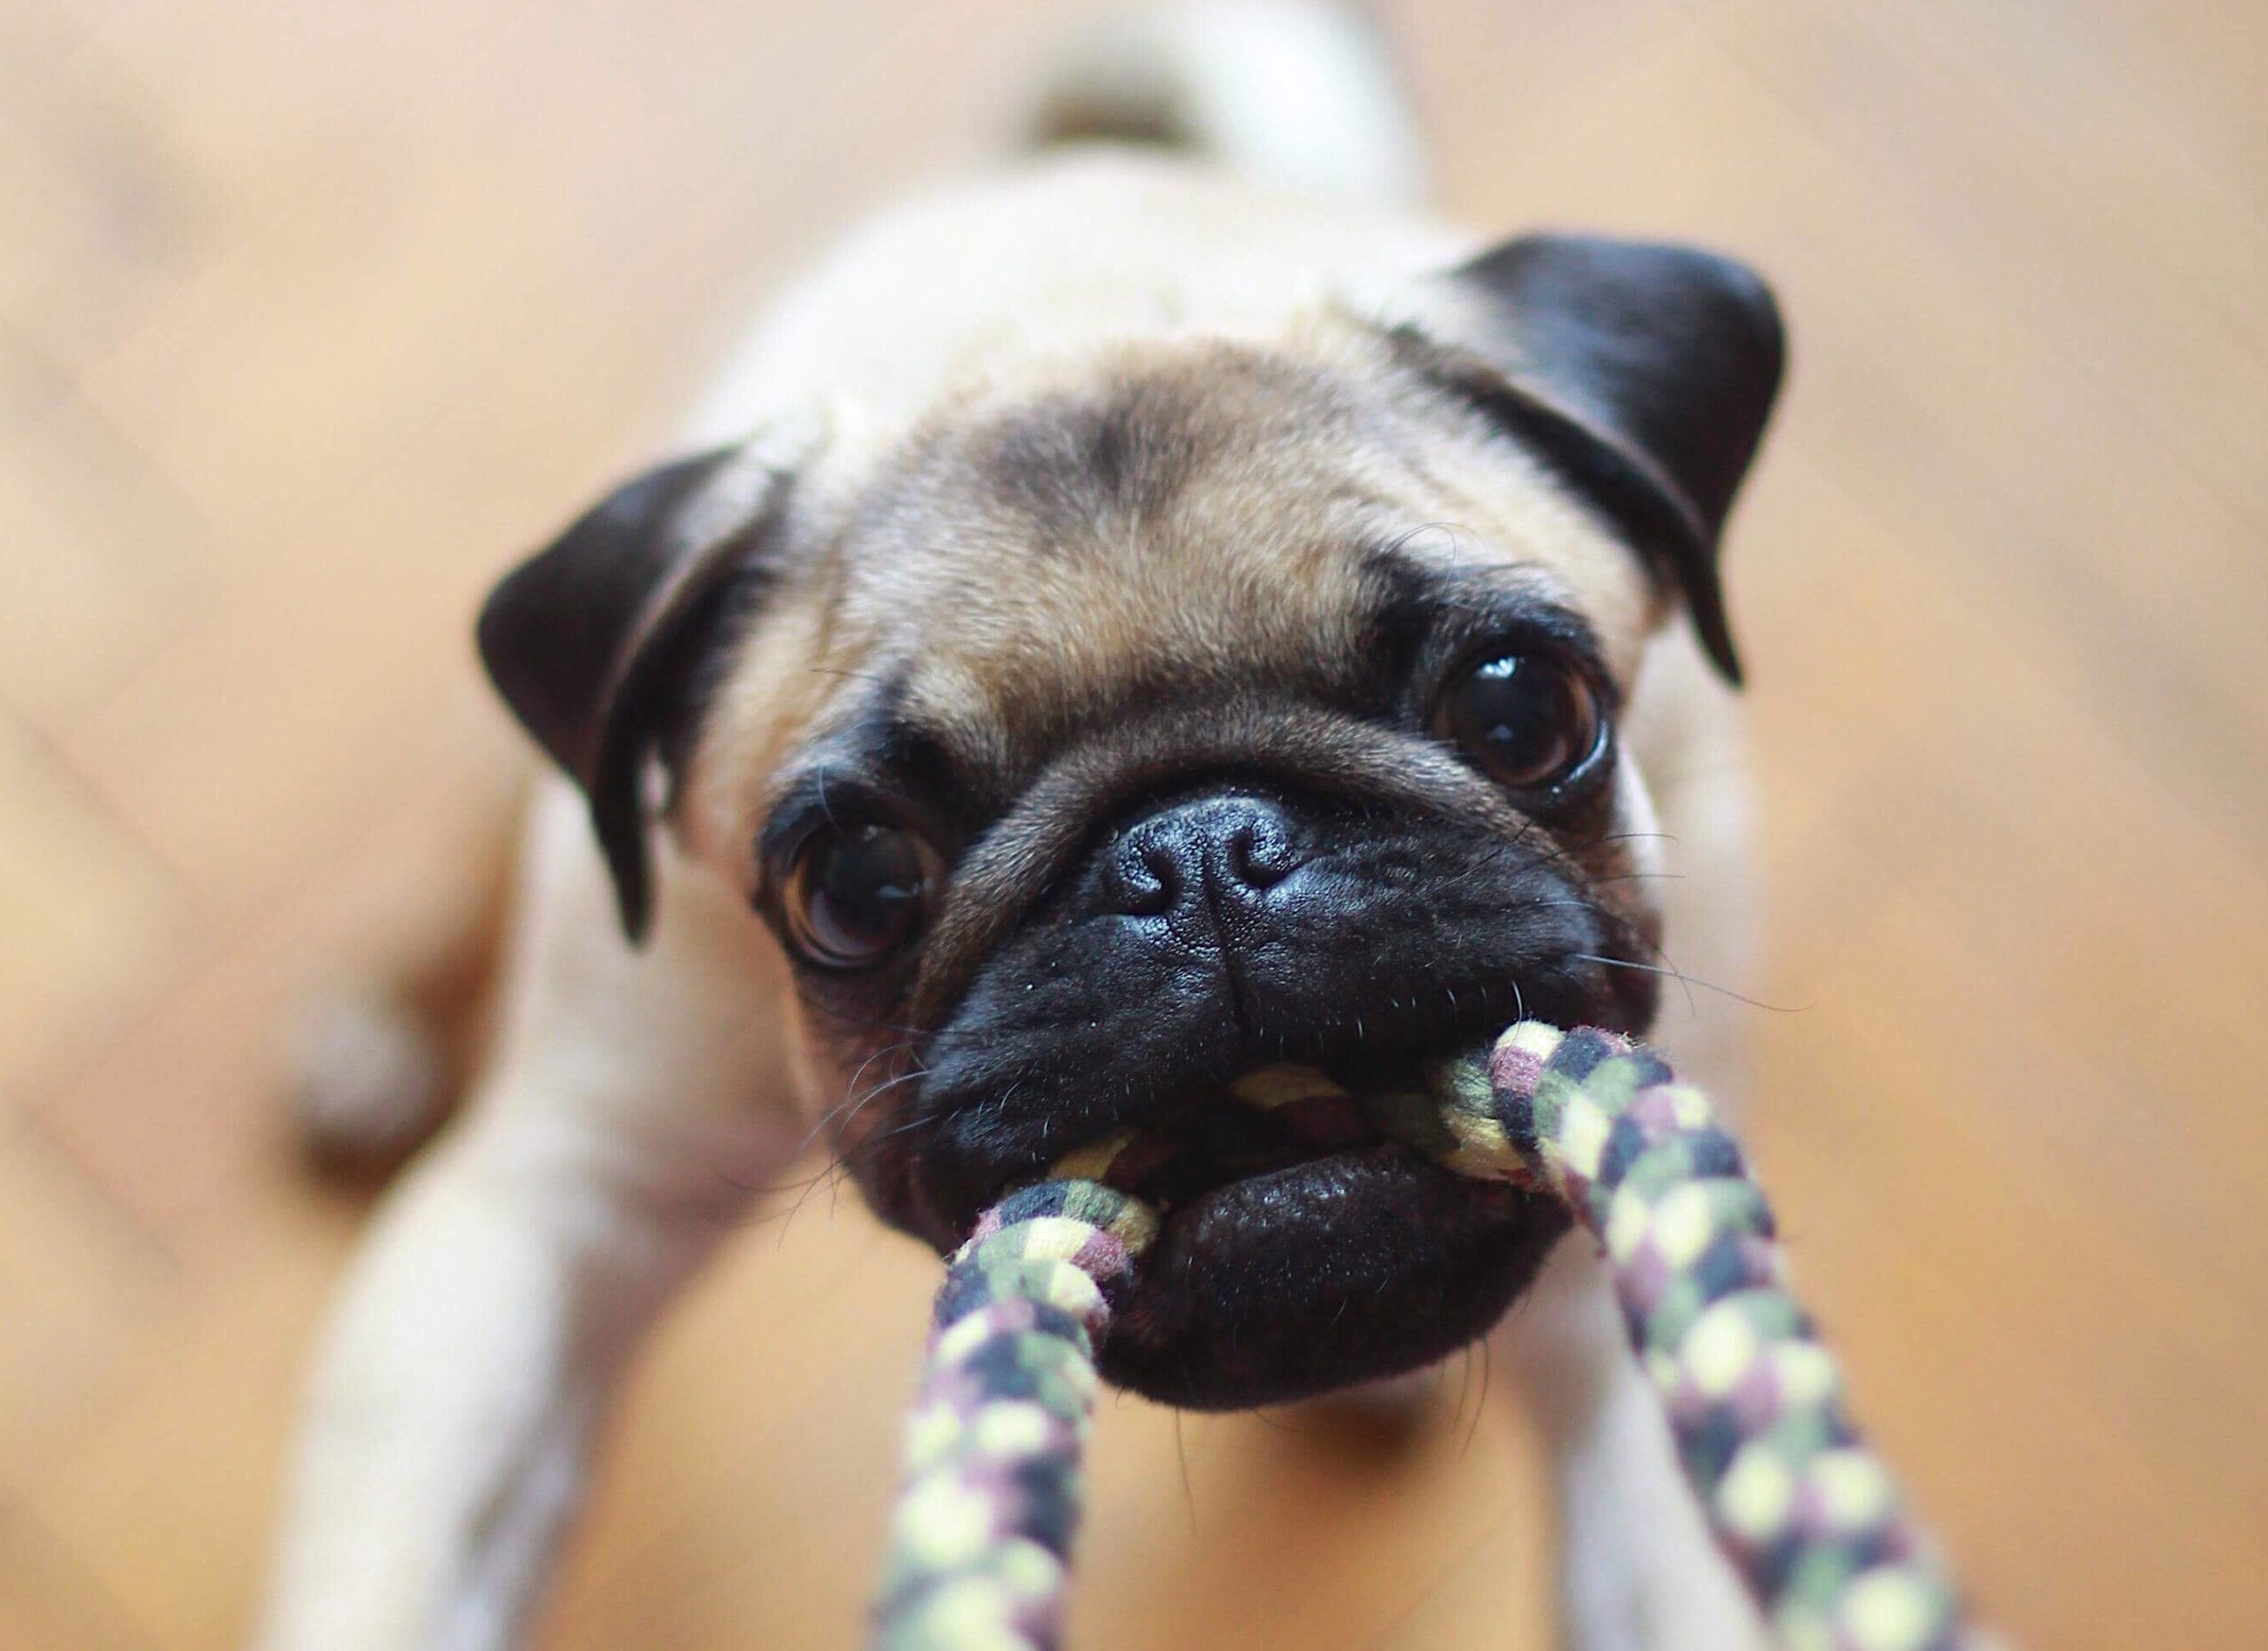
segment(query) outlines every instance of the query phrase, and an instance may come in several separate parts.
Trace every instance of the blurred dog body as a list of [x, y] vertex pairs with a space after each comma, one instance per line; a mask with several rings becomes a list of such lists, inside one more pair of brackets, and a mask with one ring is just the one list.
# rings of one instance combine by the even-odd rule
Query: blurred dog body
[[[532, 803], [493, 1046], [465, 1114], [390, 1196], [346, 1284], [317, 1375], [264, 1632], [276, 1647], [491, 1646], [518, 1633], [578, 1499], [607, 1397], [654, 1315], [762, 1188], [822, 1139], [886, 1219], [944, 1250], [999, 1190], [1112, 1127], [1200, 1128], [1203, 1094], [1275, 1058], [1390, 1079], [1523, 1013], [1649, 1029], [1666, 943], [1700, 974], [1740, 964], [1742, 801], [1715, 541], [1777, 389], [1781, 343], [1768, 294], [1736, 265], [1679, 249], [1547, 236], [1488, 247], [1416, 214], [1416, 144], [1367, 28], [1318, 6], [1252, 4], [1132, 14], [1085, 35], [1041, 89], [1032, 153], [1006, 171], [893, 211], [856, 234], [775, 304], [690, 426], [694, 456], [630, 482], [501, 585], [480, 626], [491, 675], [556, 767]], [[1758, 1631], [1691, 1513], [1604, 1295], [1552, 1211], [1367, 1146], [1176, 1189], [1161, 1266], [1106, 1354], [1112, 1378], [1174, 1403], [1245, 1406], [1397, 1374], [1485, 1335], [1523, 1289], [1499, 1344], [1556, 1452], [1569, 1642], [1586, 1647], [1745, 1646]], [[1698, 1010], [1667, 1033], [1682, 1065], [1726, 1077], [1722, 1023]]]

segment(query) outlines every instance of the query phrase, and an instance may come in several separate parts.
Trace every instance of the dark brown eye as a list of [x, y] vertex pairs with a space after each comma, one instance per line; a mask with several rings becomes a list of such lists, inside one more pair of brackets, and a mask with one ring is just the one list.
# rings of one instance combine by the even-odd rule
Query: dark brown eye
[[1533, 789], [1556, 784], [1580, 767], [1599, 746], [1604, 725], [1598, 700], [1588, 680], [1571, 666], [1545, 653], [1512, 653], [1480, 661], [1448, 684], [1433, 717], [1435, 736], [1456, 744], [1483, 773], [1507, 788]]
[[920, 923], [927, 901], [934, 855], [921, 840], [908, 831], [881, 824], [862, 824], [819, 831], [799, 849], [786, 882], [783, 903], [787, 926], [796, 947], [812, 963], [829, 969], [851, 970], [877, 965], [909, 938]]

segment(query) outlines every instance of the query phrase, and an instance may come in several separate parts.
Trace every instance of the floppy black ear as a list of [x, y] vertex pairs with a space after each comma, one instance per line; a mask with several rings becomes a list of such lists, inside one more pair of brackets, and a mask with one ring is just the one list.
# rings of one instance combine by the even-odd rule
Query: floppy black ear
[[1719, 537], [1736, 492], [1759, 445], [1783, 373], [1784, 339], [1776, 304], [1763, 280], [1742, 264], [1695, 248], [1589, 237], [1534, 234], [1507, 242], [1459, 267], [1452, 278], [1480, 302], [1482, 337], [1457, 340], [1492, 368], [1501, 382], [1457, 385], [1511, 424], [1577, 487], [1603, 507], [1682, 585], [1702, 642], [1728, 681], [1741, 680], [1719, 574]]
[[503, 579], [487, 598], [476, 626], [479, 652], [491, 679], [523, 726], [587, 794], [595, 835], [612, 876], [625, 931], [641, 940], [650, 919], [651, 880], [644, 783], [650, 757], [668, 748], [696, 710], [689, 702], [729, 595], [767, 581], [766, 541], [785, 479], [758, 451], [735, 447], [662, 465], [622, 486]]

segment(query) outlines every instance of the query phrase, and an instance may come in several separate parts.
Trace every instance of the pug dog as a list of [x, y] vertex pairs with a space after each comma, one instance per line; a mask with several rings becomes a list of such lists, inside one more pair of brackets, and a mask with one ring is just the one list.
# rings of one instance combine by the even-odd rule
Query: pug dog
[[[1480, 244], [1412, 206], [1410, 127], [1367, 27], [1324, 8], [1259, 4], [1136, 15], [1101, 26], [1042, 85], [1031, 146], [1002, 172], [893, 210], [854, 234], [770, 310], [676, 458], [627, 482], [501, 580], [477, 627], [487, 672], [554, 770], [532, 803], [494, 1046], [463, 1114], [387, 1200], [351, 1271], [315, 1378], [264, 1636], [274, 1647], [489, 1647], [517, 1638], [579, 1496], [607, 1398], [656, 1311], [807, 1143], [823, 1140], [884, 1222], [945, 1253], [992, 1200], [1083, 1143], [1127, 1125], [1202, 1138], [1208, 1096], [1261, 1064], [1294, 1060], [1362, 1082], [1399, 1082], [1524, 1016], [1649, 1032], [1662, 1002], [1666, 946], [1717, 970], [1737, 966], [1740, 815], [1720, 539], [1782, 378], [1782, 328], [1765, 284], [1726, 257], [1677, 246], [1557, 233]], [[1552, 1446], [1562, 1506], [1565, 1635], [1585, 1649], [1751, 1645], [1758, 1625], [1700, 1530], [1590, 1260], [1555, 1207], [1375, 1143], [1183, 1165], [1153, 1258], [1099, 1354], [1108, 1380], [1165, 1403], [1212, 1410], [1270, 1405], [1418, 1369], [1490, 1335]], [[1710, 1068], [1717, 1030], [1665, 1028], [1681, 1061]]]

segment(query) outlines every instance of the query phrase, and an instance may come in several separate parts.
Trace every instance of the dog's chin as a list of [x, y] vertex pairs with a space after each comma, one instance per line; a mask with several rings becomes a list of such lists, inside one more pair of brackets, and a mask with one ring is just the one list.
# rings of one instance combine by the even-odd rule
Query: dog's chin
[[1103, 1374], [1115, 1383], [1161, 1401], [1193, 1409], [1232, 1409], [1283, 1402], [1425, 1367], [1487, 1333], [1526, 1284], [1568, 1223], [1557, 1205], [1508, 1187], [1457, 1177], [1393, 1145], [1362, 1145], [1228, 1181], [1166, 1211], [1158, 1238], [1099, 1351]]

